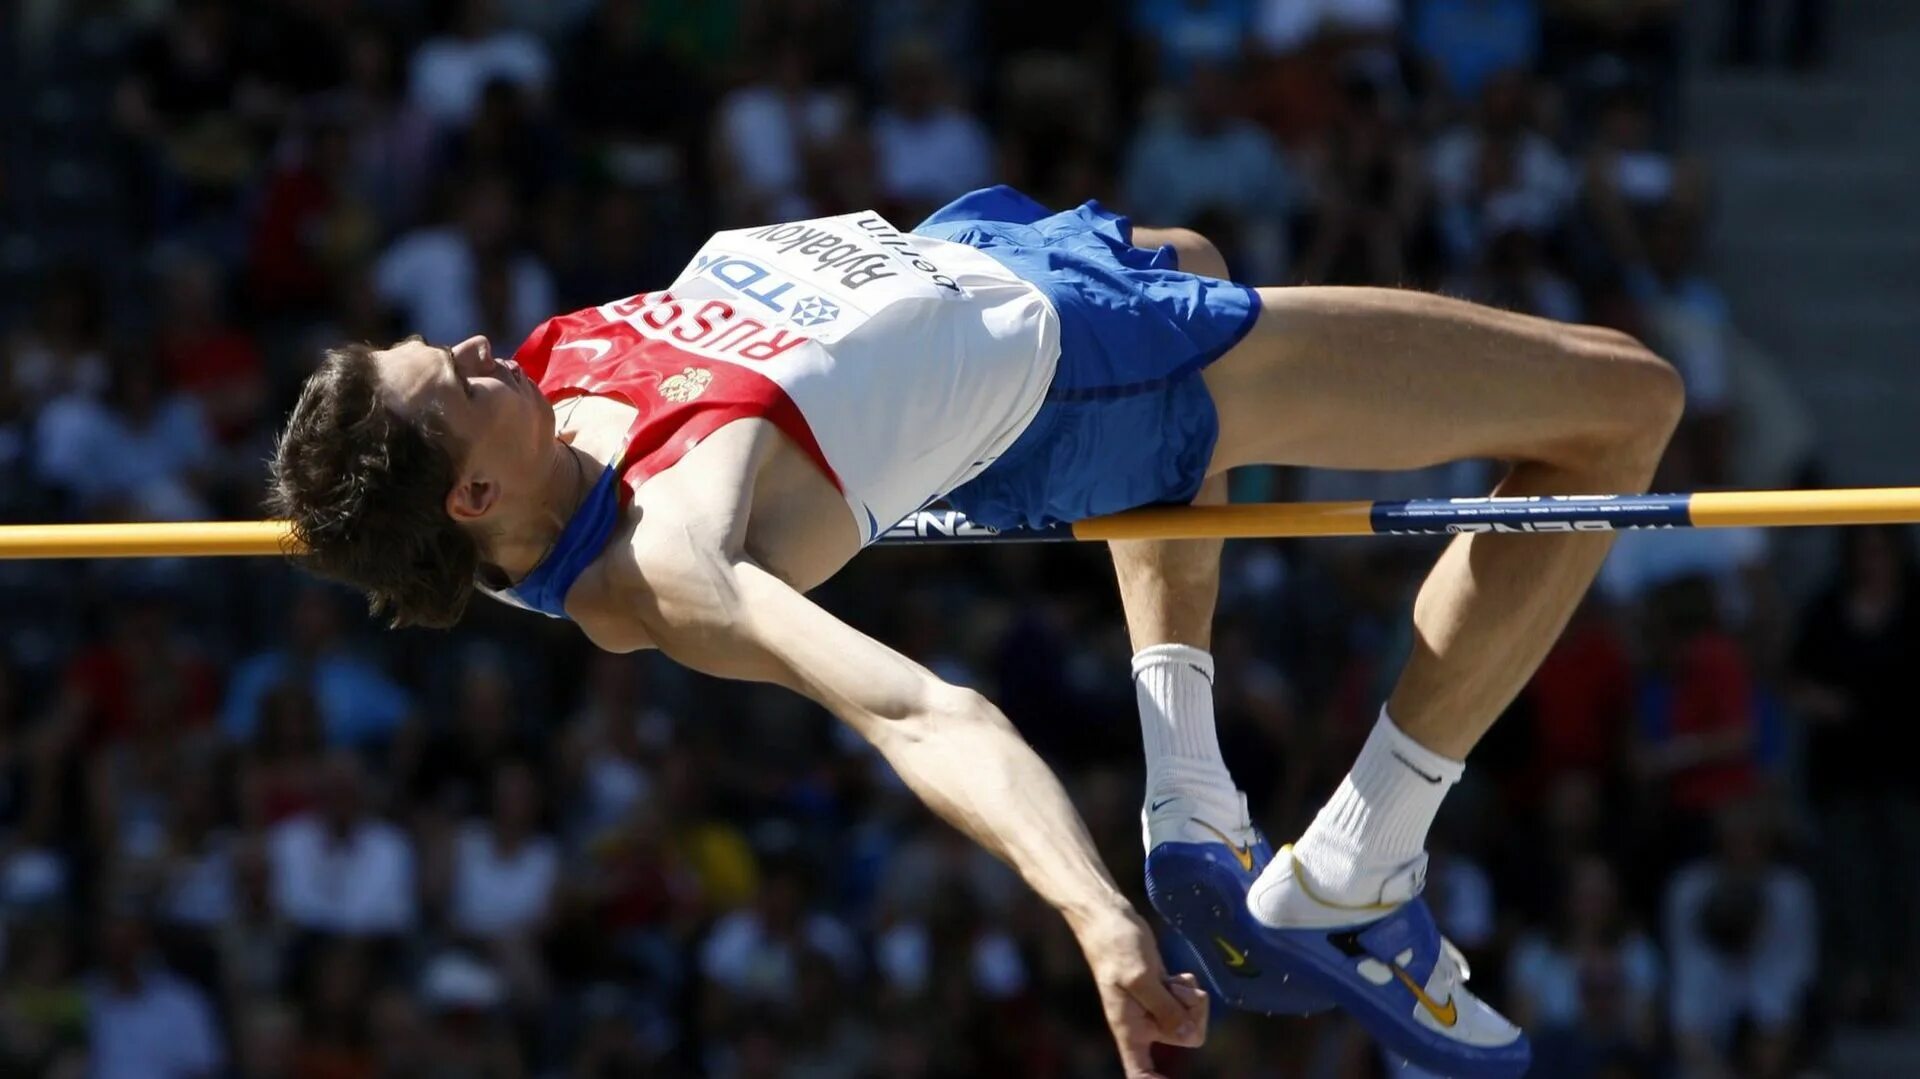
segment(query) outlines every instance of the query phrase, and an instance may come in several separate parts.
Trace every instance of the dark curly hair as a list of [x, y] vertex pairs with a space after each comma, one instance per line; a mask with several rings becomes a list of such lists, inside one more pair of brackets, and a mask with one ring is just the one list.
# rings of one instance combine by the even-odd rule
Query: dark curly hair
[[472, 594], [482, 555], [476, 538], [446, 514], [445, 497], [454, 485], [459, 451], [434, 413], [409, 420], [383, 401], [371, 345], [350, 344], [329, 350], [304, 387], [275, 449], [267, 512], [290, 521], [292, 536], [308, 551], [296, 561], [317, 574], [355, 586], [367, 595], [370, 611], [396, 628], [415, 625], [445, 628], [458, 622]]

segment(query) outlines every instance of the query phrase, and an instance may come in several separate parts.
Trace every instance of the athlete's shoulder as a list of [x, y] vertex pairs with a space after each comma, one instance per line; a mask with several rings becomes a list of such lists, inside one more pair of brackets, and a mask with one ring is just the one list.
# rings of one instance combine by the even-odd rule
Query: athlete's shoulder
[[712, 625], [721, 616], [709, 609], [715, 567], [722, 563], [716, 550], [702, 550], [690, 537], [699, 534], [670, 506], [657, 506], [651, 510], [633, 510], [569, 592], [566, 613], [596, 646], [615, 653], [662, 646], [693, 627]]

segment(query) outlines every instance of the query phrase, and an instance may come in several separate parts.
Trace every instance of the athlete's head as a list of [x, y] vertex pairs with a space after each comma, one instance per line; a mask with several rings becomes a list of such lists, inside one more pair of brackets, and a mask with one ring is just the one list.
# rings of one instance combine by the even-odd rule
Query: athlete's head
[[492, 539], [523, 523], [529, 506], [539, 505], [547, 478], [554, 431], [551, 406], [515, 365], [495, 360], [483, 336], [443, 348], [413, 337], [382, 350], [355, 343], [330, 350], [303, 389], [273, 459], [269, 511], [290, 520], [294, 537], [308, 549], [309, 568], [364, 590], [373, 611], [399, 625], [448, 626], [460, 619]]

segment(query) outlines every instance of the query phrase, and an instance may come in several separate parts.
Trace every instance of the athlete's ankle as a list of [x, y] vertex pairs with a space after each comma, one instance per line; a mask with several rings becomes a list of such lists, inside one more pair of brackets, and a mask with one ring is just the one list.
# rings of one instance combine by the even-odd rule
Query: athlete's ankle
[[1166, 760], [1149, 767], [1143, 803], [1151, 812], [1171, 799], [1182, 798], [1201, 808], [1217, 813], [1229, 811], [1237, 815], [1241, 809], [1243, 796], [1224, 767], [1213, 767], [1182, 760]]
[[1213, 707], [1213, 659], [1207, 652], [1187, 645], [1165, 644], [1142, 649], [1132, 661], [1148, 777], [1149, 807], [1155, 798], [1185, 794], [1211, 800], [1235, 798], [1235, 789], [1218, 744]]
[[1362, 906], [1380, 903], [1389, 886], [1398, 882], [1423, 855], [1427, 833], [1446, 794], [1459, 779], [1464, 765], [1427, 750], [1398, 730], [1384, 710], [1352, 770], [1292, 850], [1303, 884], [1325, 902], [1343, 906]]

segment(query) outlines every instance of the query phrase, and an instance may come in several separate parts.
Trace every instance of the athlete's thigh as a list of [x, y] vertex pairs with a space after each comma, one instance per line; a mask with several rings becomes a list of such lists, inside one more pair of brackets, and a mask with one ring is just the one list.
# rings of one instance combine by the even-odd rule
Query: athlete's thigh
[[1229, 277], [1228, 268], [1220, 251], [1207, 237], [1190, 229], [1135, 226], [1132, 231], [1132, 242], [1135, 247], [1151, 250], [1165, 246], [1173, 248], [1177, 257], [1179, 269], [1185, 272], [1224, 280]]
[[1679, 394], [1672, 370], [1623, 333], [1567, 325], [1424, 293], [1392, 289], [1304, 287], [1261, 289], [1262, 314], [1245, 339], [1204, 373], [1222, 424], [1212, 471], [1255, 462], [1360, 469], [1405, 469], [1472, 457], [1543, 459], [1569, 458], [1673, 410]]

